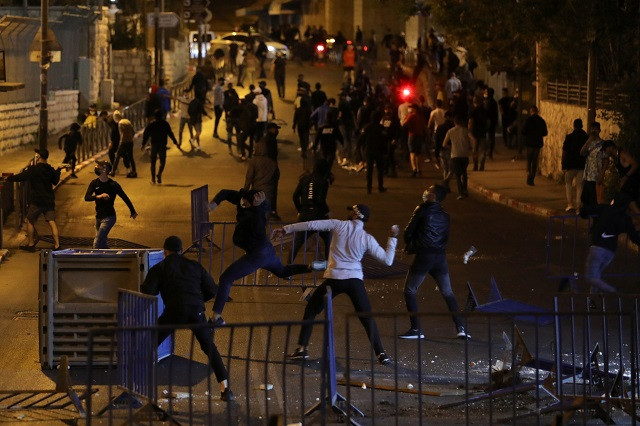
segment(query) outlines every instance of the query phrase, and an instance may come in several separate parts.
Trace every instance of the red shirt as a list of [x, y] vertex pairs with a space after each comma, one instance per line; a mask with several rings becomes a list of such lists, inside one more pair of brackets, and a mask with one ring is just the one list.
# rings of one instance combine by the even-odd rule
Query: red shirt
[[348, 49], [343, 52], [343, 67], [346, 68], [348, 67], [355, 68], [355, 60], [356, 54], [355, 50], [348, 50]]

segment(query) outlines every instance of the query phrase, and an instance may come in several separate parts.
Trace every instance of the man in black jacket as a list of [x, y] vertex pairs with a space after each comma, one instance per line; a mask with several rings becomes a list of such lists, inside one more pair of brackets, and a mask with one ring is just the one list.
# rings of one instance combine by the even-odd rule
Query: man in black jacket
[[[165, 113], [157, 110], [154, 114], [155, 120], [147, 125], [143, 133], [143, 139], [141, 149], [143, 150], [149, 139], [151, 143], [150, 161], [151, 179], [151, 183], [155, 184], [157, 179], [158, 184], [162, 184], [162, 173], [164, 169], [166, 161], [167, 141], [169, 137], [180, 150], [180, 145], [176, 139], [169, 124], [165, 119]], [[156, 176], [156, 163], [158, 157], [161, 162]]]
[[[313, 172], [302, 175], [293, 194], [293, 202], [298, 212], [298, 222], [329, 219], [330, 210], [326, 200], [329, 187], [330, 171], [330, 166], [325, 160], [320, 159], [315, 162]], [[331, 233], [327, 231], [309, 231], [305, 232], [299, 232], [295, 234], [293, 243], [288, 258], [290, 263], [294, 260], [299, 250], [312, 235], [317, 232], [324, 243], [324, 260], [328, 259], [331, 237]]]
[[267, 215], [270, 211], [270, 204], [266, 199], [264, 192], [253, 190], [243, 190], [238, 191], [223, 189], [217, 194], [209, 205], [209, 211], [214, 211], [221, 202], [228, 201], [237, 207], [236, 224], [232, 239], [235, 246], [245, 251], [245, 254], [228, 266], [220, 277], [218, 290], [216, 294], [213, 306], [214, 321], [218, 325], [224, 324], [221, 314], [228, 299], [233, 282], [262, 268], [281, 278], [312, 271], [308, 265], [291, 265], [283, 266], [274, 248], [266, 234]]
[[[165, 309], [158, 319], [158, 325], [194, 325], [193, 332], [202, 350], [209, 358], [209, 362], [220, 385], [221, 395], [221, 401], [233, 401], [233, 394], [228, 386], [228, 374], [218, 350], [213, 341], [212, 329], [206, 326], [205, 308], [204, 303], [214, 297], [216, 290], [216, 285], [210, 274], [198, 263], [182, 256], [182, 241], [176, 236], [169, 236], [164, 243], [164, 260], [152, 267], [149, 271], [141, 287], [141, 291], [146, 294], [155, 295], [160, 294], [165, 305]], [[163, 329], [158, 332], [158, 346], [173, 332], [168, 329]]]
[[21, 249], [32, 252], [36, 251], [35, 230], [35, 224], [41, 213], [49, 225], [51, 229], [54, 242], [54, 250], [58, 250], [60, 246], [58, 229], [55, 220], [55, 197], [53, 189], [60, 181], [60, 173], [61, 167], [55, 169], [47, 163], [49, 152], [45, 149], [35, 149], [35, 163], [19, 173], [8, 177], [6, 181], [17, 182], [28, 182], [29, 186], [28, 197], [28, 208], [26, 216], [27, 224], [27, 232], [28, 244], [25, 246], [20, 246]]
[[264, 192], [271, 207], [270, 218], [277, 221], [281, 220], [277, 212], [277, 196], [280, 173], [277, 160], [278, 151], [277, 144], [277, 137], [280, 127], [275, 123], [268, 123], [265, 135], [256, 144], [254, 154], [249, 163], [246, 174], [244, 188], [246, 190], [255, 190]]
[[377, 169], [377, 176], [378, 192], [383, 193], [387, 191], [383, 184], [384, 166], [384, 160], [387, 146], [386, 141], [385, 129], [380, 122], [382, 118], [381, 113], [376, 111], [372, 115], [371, 122], [365, 126], [361, 135], [359, 135], [357, 149], [359, 153], [363, 147], [366, 155], [367, 172], [366, 173], [367, 193], [371, 195], [372, 187], [373, 170], [374, 164]]
[[[571, 210], [579, 211], [583, 182], [583, 174], [585, 166], [586, 158], [580, 151], [588, 139], [588, 135], [583, 129], [583, 122], [580, 118], [574, 120], [573, 125], [573, 132], [566, 135], [562, 149], [562, 169], [565, 174], [565, 178], [566, 196], [568, 204], [565, 210], [567, 212]], [[573, 188], [575, 180], [576, 195], [574, 201], [573, 194]]]
[[527, 148], [527, 185], [534, 186], [534, 180], [537, 172], [539, 153], [544, 144], [543, 139], [548, 133], [545, 120], [539, 116], [537, 107], [534, 105], [529, 108], [530, 114], [522, 128], [522, 134], [525, 139], [525, 145]]
[[640, 247], [640, 233], [634, 227], [632, 220], [627, 211], [632, 199], [628, 194], [621, 191], [610, 205], [601, 205], [598, 219], [594, 221], [591, 230], [591, 244], [586, 263], [585, 277], [592, 293], [601, 292], [613, 293], [617, 290], [601, 278], [604, 270], [614, 259], [619, 234], [626, 233], [632, 242]]
[[[449, 236], [450, 220], [448, 213], [441, 207], [440, 202], [446, 197], [447, 189], [442, 185], [433, 185], [423, 193], [423, 203], [415, 208], [409, 223], [404, 231], [405, 249], [409, 254], [414, 252], [415, 256], [406, 278], [404, 292], [407, 309], [411, 313], [418, 312], [419, 308], [416, 296], [417, 291], [428, 274], [434, 278], [452, 316], [457, 329], [457, 338], [472, 338], [465, 330], [461, 319], [458, 315], [458, 305], [451, 287], [449, 272], [445, 252]], [[424, 339], [424, 334], [420, 328], [418, 316], [410, 316], [411, 328], [403, 334], [398, 336], [402, 339]]]

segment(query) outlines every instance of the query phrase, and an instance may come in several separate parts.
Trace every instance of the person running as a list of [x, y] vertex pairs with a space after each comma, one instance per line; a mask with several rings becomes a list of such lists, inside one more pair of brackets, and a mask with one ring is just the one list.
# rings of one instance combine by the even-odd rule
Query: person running
[[71, 172], [70, 176], [73, 178], [77, 178], [75, 172], [75, 168], [77, 160], [76, 153], [77, 147], [83, 143], [83, 139], [80, 130], [80, 125], [77, 123], [72, 123], [68, 132], [62, 135], [58, 140], [59, 148], [64, 149], [65, 155], [63, 163], [70, 165]]
[[61, 166], [55, 169], [47, 163], [49, 152], [45, 149], [34, 149], [35, 153], [34, 164], [28, 167], [20, 173], [7, 177], [6, 180], [12, 182], [28, 182], [28, 208], [26, 216], [28, 242], [26, 246], [20, 246], [20, 249], [31, 252], [35, 252], [37, 242], [35, 239], [35, 224], [41, 213], [47, 222], [51, 230], [54, 242], [54, 250], [60, 250], [59, 232], [55, 220], [55, 197], [53, 188], [59, 183]]
[[225, 97], [224, 92], [224, 87], [225, 79], [222, 77], [218, 79], [218, 84], [214, 88], [213, 93], [213, 97], [214, 117], [215, 115], [213, 138], [219, 138], [218, 132], [218, 128], [221, 117], [224, 110]]
[[[180, 144], [176, 139], [169, 124], [165, 119], [165, 114], [161, 111], [154, 112], [155, 120], [146, 127], [143, 133], [143, 139], [141, 149], [142, 151], [150, 138], [151, 145], [150, 159], [151, 181], [152, 185], [156, 183], [162, 184], [162, 175], [166, 162], [167, 138], [171, 138], [174, 144], [180, 149]], [[157, 175], [156, 174], [156, 162], [159, 157], [160, 163]]]
[[[449, 238], [450, 222], [449, 214], [442, 208], [440, 203], [445, 199], [447, 188], [440, 185], [432, 185], [422, 195], [423, 203], [416, 207], [410, 220], [404, 231], [405, 251], [415, 255], [405, 280], [404, 295], [408, 312], [413, 313], [418, 312], [419, 308], [416, 295], [420, 286], [428, 274], [434, 278], [453, 318], [457, 331], [457, 338], [472, 338], [466, 332], [461, 319], [458, 314], [458, 305], [452, 290], [446, 256], [446, 247]], [[424, 334], [420, 327], [419, 320], [416, 315], [410, 315], [411, 328], [397, 337], [403, 339], [424, 339]]]
[[[363, 280], [362, 259], [367, 252], [379, 261], [390, 267], [393, 263], [397, 242], [398, 228], [396, 224], [392, 226], [385, 251], [374, 238], [363, 229], [370, 216], [370, 210], [367, 205], [359, 204], [348, 207], [349, 212], [347, 220], [319, 220], [292, 224], [275, 229], [272, 234], [272, 239], [276, 240], [291, 232], [318, 231], [330, 231], [332, 239], [327, 268], [324, 274], [325, 281], [317, 287], [311, 296], [305, 309], [303, 321], [312, 321], [324, 309], [324, 297], [327, 291], [327, 286], [331, 287], [333, 297], [347, 293], [357, 313], [371, 313], [371, 304], [365, 289]], [[361, 316], [360, 320], [365, 329], [379, 362], [386, 366], [392, 362], [385, 352], [374, 320], [367, 316]], [[308, 358], [307, 348], [311, 336], [313, 324], [305, 323], [301, 328], [298, 341], [299, 347], [287, 358], [299, 360]]]
[[122, 158], [125, 166], [128, 169], [127, 178], [137, 178], [136, 168], [133, 151], [135, 131], [133, 125], [130, 120], [124, 118], [117, 109], [113, 114], [113, 118], [117, 122], [120, 135], [120, 145], [118, 149], [110, 176], [115, 176], [119, 159]]
[[211, 118], [206, 112], [203, 101], [199, 97], [195, 97], [195, 98], [191, 100], [188, 106], [189, 122], [191, 126], [195, 131], [194, 137], [190, 141], [192, 149], [196, 151], [200, 151], [200, 136], [202, 132], [202, 117], [203, 115], [209, 118]]
[[[210, 274], [198, 263], [182, 256], [182, 241], [176, 236], [171, 236], [166, 238], [163, 245], [164, 251], [164, 259], [150, 269], [141, 287], [142, 293], [152, 295], [161, 295], [165, 308], [158, 320], [158, 325], [193, 325], [192, 331], [202, 350], [209, 359], [209, 365], [213, 370], [220, 387], [222, 401], [228, 402], [234, 399], [233, 393], [228, 386], [228, 374], [221, 356], [213, 340], [212, 328], [207, 326], [204, 303], [214, 297], [216, 290], [216, 285]], [[158, 346], [174, 331], [164, 328], [158, 331]]]
[[213, 211], [224, 201], [234, 204], [237, 209], [236, 219], [237, 223], [233, 235], [233, 244], [246, 252], [245, 254], [228, 266], [220, 277], [218, 290], [213, 304], [214, 324], [223, 325], [222, 312], [228, 299], [233, 282], [252, 273], [261, 268], [267, 270], [281, 279], [315, 270], [311, 266], [296, 264], [283, 266], [266, 234], [267, 217], [271, 209], [264, 192], [255, 190], [243, 190], [238, 191], [223, 189], [213, 198], [208, 210]]
[[97, 161], [94, 171], [98, 177], [90, 182], [85, 195], [84, 200], [88, 202], [95, 202], [96, 216], [96, 235], [93, 242], [93, 249], [108, 249], [108, 234], [116, 222], [116, 212], [114, 207], [115, 197], [120, 196], [130, 210], [130, 218], [135, 219], [138, 215], [132, 203], [120, 185], [115, 181], [109, 178], [109, 173], [111, 170], [111, 164], [106, 161]]

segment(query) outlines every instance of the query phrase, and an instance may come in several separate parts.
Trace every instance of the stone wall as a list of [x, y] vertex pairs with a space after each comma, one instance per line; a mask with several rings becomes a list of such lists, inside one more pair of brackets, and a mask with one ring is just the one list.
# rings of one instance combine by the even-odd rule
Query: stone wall
[[88, 97], [92, 102], [99, 100], [100, 95], [100, 85], [101, 81], [111, 78], [110, 50], [109, 21], [108, 8], [103, 6], [101, 17], [95, 20], [90, 30], [90, 48], [91, 46], [90, 57], [95, 61], [92, 70], [90, 90]]
[[[0, 105], [0, 154], [24, 144], [28, 144], [36, 141], [39, 124], [39, 102], [25, 102]], [[48, 127], [49, 133], [56, 133], [66, 128], [77, 119], [78, 107], [78, 91], [74, 90], [50, 91], [48, 102]]]
[[[585, 107], [543, 100], [540, 105], [540, 115], [545, 119], [548, 129], [548, 135], [545, 139], [545, 143], [540, 156], [540, 170], [541, 174], [559, 181], [562, 179], [563, 174], [561, 168], [562, 147], [564, 140], [566, 134], [572, 132], [573, 122], [576, 118], [581, 118], [586, 126], [587, 118], [587, 111]], [[612, 120], [604, 120], [602, 117], [602, 110], [597, 110], [597, 120], [601, 125], [601, 136], [604, 140], [611, 138], [620, 131]]]
[[188, 69], [190, 61], [189, 56], [189, 46], [187, 36], [182, 40], [171, 39], [171, 50], [164, 50], [164, 57], [165, 79], [168, 86], [180, 81], [188, 74]]
[[122, 50], [113, 52], [112, 74], [114, 82], [114, 100], [122, 105], [128, 105], [146, 97], [151, 83], [152, 65], [150, 55], [144, 50]]

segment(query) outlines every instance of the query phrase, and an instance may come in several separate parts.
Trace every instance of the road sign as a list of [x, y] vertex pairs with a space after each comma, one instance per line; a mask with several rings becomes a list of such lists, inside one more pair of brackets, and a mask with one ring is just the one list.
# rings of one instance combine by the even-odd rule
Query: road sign
[[[158, 14], [158, 24], [159, 28], [172, 28], [178, 25], [179, 21], [179, 17], [175, 13], [171, 12], [163, 12]], [[155, 13], [151, 12], [152, 13], [147, 13], [147, 26], [152, 27], [155, 25]]]

